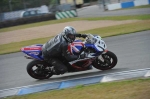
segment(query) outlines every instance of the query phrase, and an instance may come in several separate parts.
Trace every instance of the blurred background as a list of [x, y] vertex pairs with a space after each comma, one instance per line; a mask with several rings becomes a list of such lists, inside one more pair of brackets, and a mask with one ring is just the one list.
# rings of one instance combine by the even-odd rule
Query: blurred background
[[[108, 4], [118, 3], [122, 2], [131, 1], [135, 1], [133, 0], [1, 0], [0, 3], [0, 28], [11, 26], [12, 26], [29, 23], [43, 21], [56, 19], [55, 17], [55, 13], [59, 11], [67, 11], [79, 9], [86, 6], [95, 5], [102, 5], [106, 6]], [[12, 23], [10, 24], [8, 26], [8, 23]]]

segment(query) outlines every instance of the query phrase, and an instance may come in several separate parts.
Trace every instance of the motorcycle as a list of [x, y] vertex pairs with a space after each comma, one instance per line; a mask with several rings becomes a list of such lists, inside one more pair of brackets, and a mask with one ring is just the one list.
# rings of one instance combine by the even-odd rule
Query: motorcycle
[[[118, 60], [116, 55], [112, 52], [107, 50], [106, 48], [107, 48], [106, 44], [102, 39], [101, 37], [97, 35], [87, 34], [87, 36], [84, 41], [78, 39], [68, 45], [68, 51], [70, 54], [77, 55], [81, 55], [81, 54], [85, 56], [85, 58], [81, 59], [73, 60], [75, 61], [67, 62], [63, 57], [61, 60], [67, 67], [68, 68], [68, 72], [76, 72], [90, 70], [92, 66], [93, 67], [100, 70], [107, 70], [111, 69], [116, 66]], [[42, 56], [42, 44], [37, 44], [35, 45], [28, 46], [21, 48], [21, 51], [27, 55], [25, 57], [28, 59], [32, 59], [32, 61], [27, 64], [27, 72], [32, 78], [37, 79], [47, 79], [53, 76], [52, 70], [53, 66], [45, 61], [44, 60]]]

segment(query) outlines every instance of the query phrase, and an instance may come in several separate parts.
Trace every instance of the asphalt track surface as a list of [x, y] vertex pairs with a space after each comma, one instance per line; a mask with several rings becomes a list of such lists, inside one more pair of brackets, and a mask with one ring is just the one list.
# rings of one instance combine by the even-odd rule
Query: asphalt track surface
[[24, 54], [20, 52], [11, 54], [1, 55], [0, 56], [0, 90], [11, 88], [24, 86], [37, 84], [51, 82], [57, 81], [70, 79], [75, 78], [84, 77], [94, 75], [99, 75], [104, 74], [117, 72], [124, 71], [139, 69], [150, 68], [150, 53], [149, 55], [150, 47], [150, 31], [142, 31], [144, 32], [140, 32], [129, 34], [123, 35], [110, 37], [104, 38], [104, 40], [106, 43], [108, 47], [108, 49], [116, 54], [118, 58], [118, 63], [116, 67], [111, 70], [105, 71], [100, 71], [96, 69], [86, 71], [82, 72], [74, 73], [67, 73], [63, 75], [57, 76], [51, 76], [53, 77], [46, 80], [36, 80], [32, 78], [28, 75], [26, 71], [26, 64], [32, 60], [26, 59], [24, 58]]
[[94, 5], [92, 6], [85, 7], [78, 9], [77, 8], [78, 17], [91, 17], [106, 16], [117, 16], [132, 15], [137, 15], [150, 14], [150, 8], [143, 8], [129, 9], [116, 10], [110, 11], [104, 11], [104, 10], [102, 5], [98, 6], [100, 5]]

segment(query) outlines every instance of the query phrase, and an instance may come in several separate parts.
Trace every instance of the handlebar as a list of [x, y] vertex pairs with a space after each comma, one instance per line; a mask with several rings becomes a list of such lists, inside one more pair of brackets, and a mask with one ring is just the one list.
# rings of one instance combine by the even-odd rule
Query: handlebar
[[91, 34], [89, 34], [86, 36], [90, 39], [93, 39], [95, 37]]
[[97, 41], [95, 37], [91, 34], [87, 34], [85, 41], [86, 43], [93, 44]]

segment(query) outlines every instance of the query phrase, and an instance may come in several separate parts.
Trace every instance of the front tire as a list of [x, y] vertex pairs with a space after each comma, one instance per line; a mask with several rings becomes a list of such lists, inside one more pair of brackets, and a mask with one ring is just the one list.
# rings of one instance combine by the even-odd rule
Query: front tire
[[98, 58], [93, 62], [93, 66], [97, 69], [102, 70], [107, 70], [111, 69], [116, 66], [118, 60], [116, 55], [112, 52], [111, 51], [107, 51], [107, 53], [103, 54], [102, 55], [102, 56], [104, 60], [104, 62], [103, 62], [99, 59]]
[[48, 64], [43, 61], [35, 60], [34, 60], [29, 63], [28, 64], [26, 70], [27, 68], [27, 72], [32, 78], [42, 80], [43, 79], [47, 79], [53, 75], [50, 71], [49, 68]]

